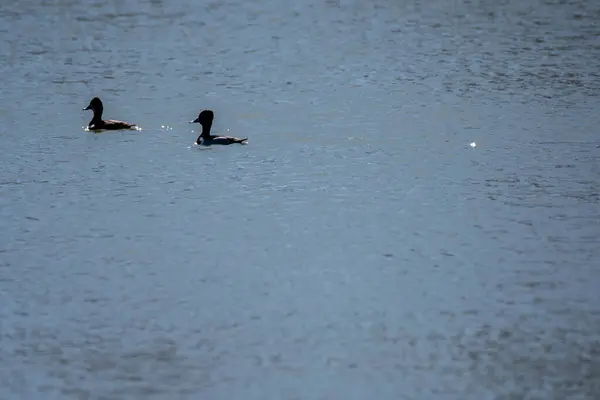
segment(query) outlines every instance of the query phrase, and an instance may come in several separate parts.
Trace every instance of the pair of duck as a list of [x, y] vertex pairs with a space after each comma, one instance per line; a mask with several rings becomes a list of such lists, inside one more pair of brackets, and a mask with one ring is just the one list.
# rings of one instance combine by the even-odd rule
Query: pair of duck
[[[228, 145], [236, 143], [243, 144], [247, 144], [248, 138], [240, 138], [225, 136], [211, 135], [210, 133], [214, 116], [213, 110], [202, 110], [194, 121], [190, 121], [190, 123], [199, 123], [202, 127], [202, 131], [196, 142], [197, 145]], [[137, 124], [131, 124], [126, 122], [115, 120], [102, 120], [103, 108], [103, 103], [98, 97], [94, 97], [89, 104], [84, 110], [92, 110], [94, 115], [88, 126], [88, 130], [118, 130], [135, 128]]]

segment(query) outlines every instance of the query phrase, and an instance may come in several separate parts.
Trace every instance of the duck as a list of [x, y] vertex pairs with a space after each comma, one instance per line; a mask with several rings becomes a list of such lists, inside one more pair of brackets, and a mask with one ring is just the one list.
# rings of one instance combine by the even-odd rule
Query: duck
[[214, 145], [228, 145], [237, 143], [242, 144], [247, 144], [248, 138], [240, 138], [225, 136], [209, 135], [214, 117], [214, 112], [211, 110], [204, 110], [199, 113], [197, 118], [189, 123], [199, 123], [202, 127], [202, 132], [196, 141], [196, 145], [203, 145], [207, 146]]
[[103, 104], [99, 97], [94, 97], [90, 102], [88, 106], [82, 110], [92, 110], [94, 114], [93, 118], [89, 123], [87, 128], [90, 130], [115, 130], [130, 129], [138, 126], [135, 124], [131, 124], [126, 122], [115, 120], [102, 120], [103, 108]]

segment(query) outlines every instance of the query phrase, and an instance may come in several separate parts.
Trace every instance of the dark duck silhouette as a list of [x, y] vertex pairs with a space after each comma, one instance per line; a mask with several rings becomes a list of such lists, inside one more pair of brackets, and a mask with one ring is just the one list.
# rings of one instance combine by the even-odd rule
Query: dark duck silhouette
[[190, 123], [199, 123], [202, 127], [202, 131], [196, 142], [197, 145], [203, 145], [207, 146], [212, 145], [228, 145], [236, 143], [243, 144], [247, 144], [248, 138], [239, 138], [227, 136], [209, 135], [214, 117], [213, 111], [209, 110], [203, 110], [194, 121], [190, 121]]
[[94, 114], [92, 120], [89, 122], [88, 127], [89, 130], [118, 130], [135, 128], [137, 124], [131, 124], [126, 122], [115, 120], [102, 120], [103, 108], [103, 103], [98, 97], [94, 97], [90, 102], [88, 106], [82, 110], [92, 110]]

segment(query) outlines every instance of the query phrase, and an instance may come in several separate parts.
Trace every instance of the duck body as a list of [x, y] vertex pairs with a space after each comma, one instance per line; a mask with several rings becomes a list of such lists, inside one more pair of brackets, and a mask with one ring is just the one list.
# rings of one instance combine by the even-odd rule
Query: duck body
[[91, 121], [89, 122], [88, 127], [89, 130], [117, 130], [130, 129], [135, 127], [138, 125], [116, 120], [102, 120], [103, 108], [102, 101], [98, 97], [94, 97], [90, 102], [88, 106], [82, 110], [93, 110], [94, 115]]
[[228, 136], [218, 136], [210, 135], [207, 137], [203, 137], [201, 134], [196, 141], [196, 145], [202, 145], [206, 146], [215, 145], [228, 145], [237, 143], [242, 144], [246, 144], [247, 138], [242, 139]]
[[210, 132], [214, 115], [213, 111], [209, 110], [203, 110], [195, 120], [189, 123], [200, 123], [202, 127], [202, 132], [195, 142], [198, 145], [210, 146], [211, 145], [228, 145], [237, 143], [240, 144], [247, 144], [248, 138], [238, 138], [229, 136], [211, 135]]
[[97, 121], [91, 120], [88, 126], [88, 129], [93, 130], [117, 130], [130, 129], [136, 127], [136, 125], [127, 123], [122, 121], [114, 120], [101, 120]]

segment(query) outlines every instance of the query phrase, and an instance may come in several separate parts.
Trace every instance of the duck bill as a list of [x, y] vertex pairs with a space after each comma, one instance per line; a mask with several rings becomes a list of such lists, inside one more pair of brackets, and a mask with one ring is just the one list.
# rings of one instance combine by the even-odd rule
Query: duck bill
[[189, 122], [190, 123], [199, 123], [200, 121], [199, 122], [199, 117], [194, 120]]
[[92, 108], [91, 104], [86, 107], [87, 108], [82, 109], [83, 111], [88, 110], [92, 110]]

